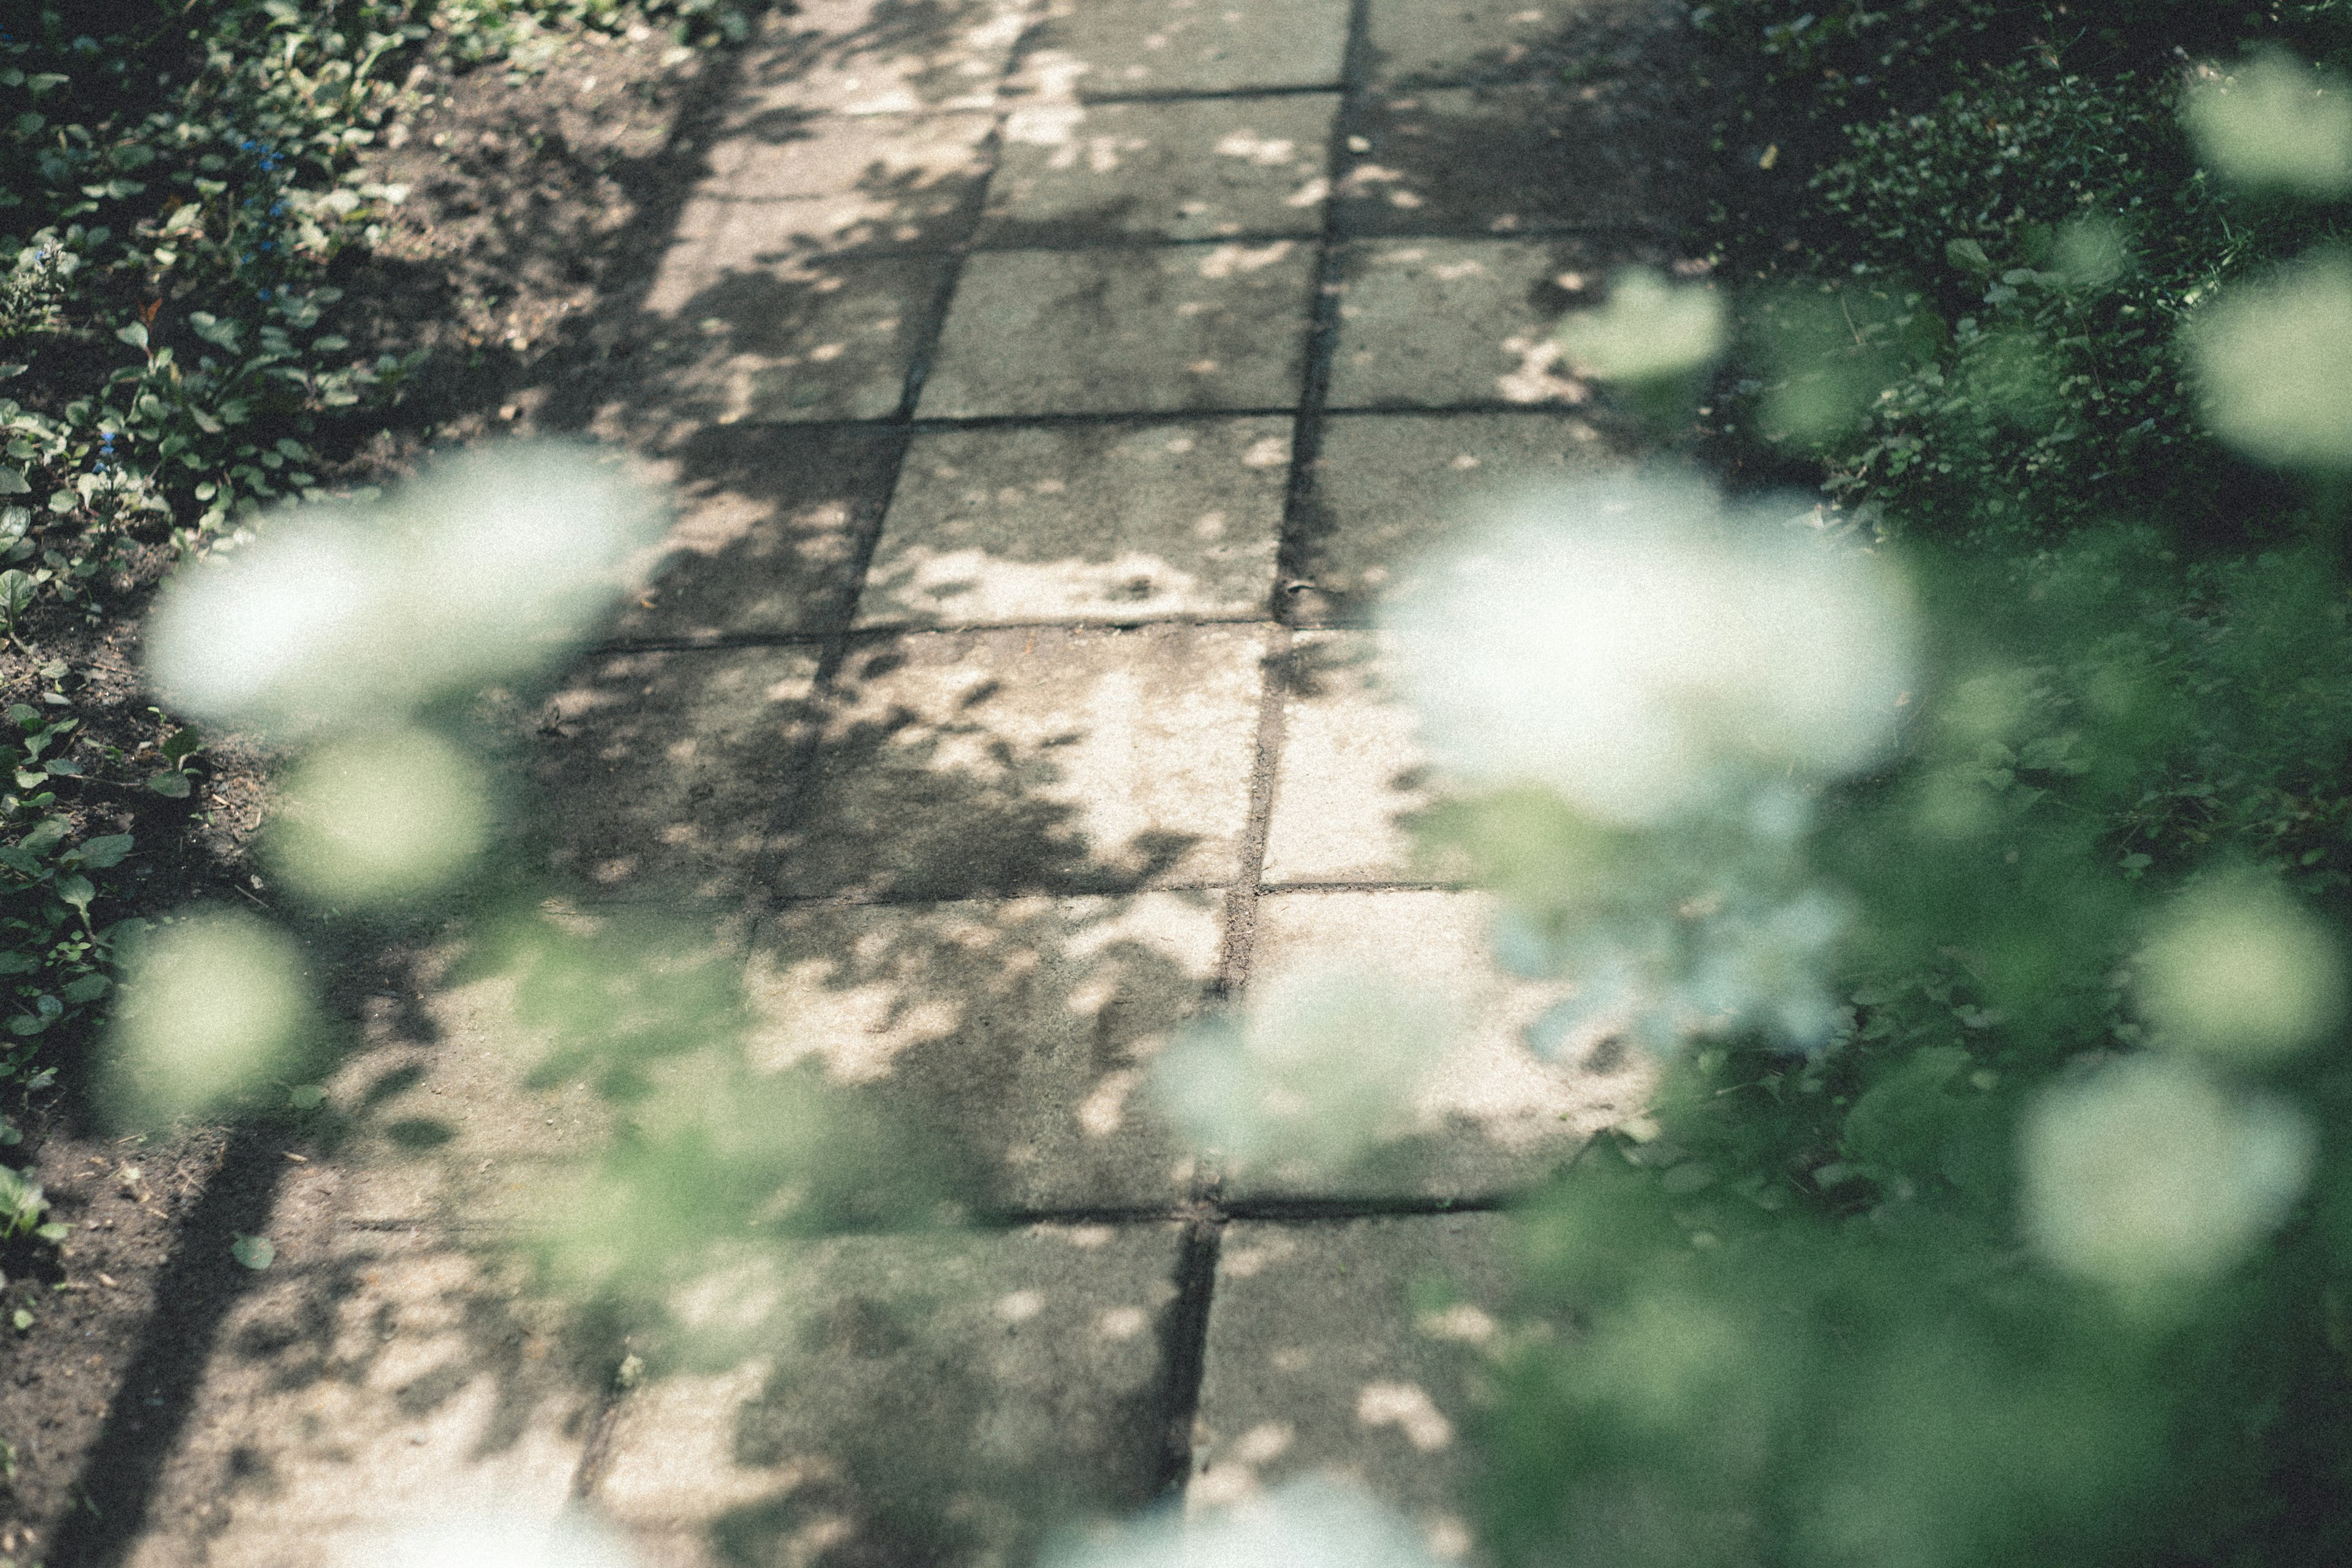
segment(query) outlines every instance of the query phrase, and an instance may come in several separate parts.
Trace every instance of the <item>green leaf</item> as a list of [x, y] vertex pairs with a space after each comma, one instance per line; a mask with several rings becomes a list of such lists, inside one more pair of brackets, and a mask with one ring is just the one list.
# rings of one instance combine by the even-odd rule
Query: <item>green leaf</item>
[[1945, 247], [1946, 260], [1953, 265], [1979, 275], [1990, 276], [1994, 269], [1993, 263], [1979, 242], [1971, 238], [1956, 238], [1948, 241]]
[[135, 321], [116, 330], [115, 336], [122, 342], [142, 349], [147, 347], [149, 340], [148, 329], [143, 321]]
[[17, 494], [29, 493], [31, 487], [20, 469], [0, 465], [0, 494]]
[[166, 759], [176, 764], [201, 748], [202, 742], [200, 733], [194, 726], [181, 728], [163, 741], [160, 749]]
[[31, 954], [17, 949], [0, 950], [0, 974], [24, 973], [37, 971], [40, 966], [38, 960]]
[[191, 795], [192, 786], [186, 774], [177, 772], [165, 772], [151, 775], [146, 782], [151, 790], [168, 798], [185, 798]]
[[55, 886], [56, 894], [60, 900], [86, 916], [89, 903], [95, 899], [96, 890], [89, 879], [77, 873], [59, 878]]
[[67, 1002], [82, 1005], [97, 1000], [111, 987], [110, 978], [101, 973], [91, 973], [81, 977], [61, 988], [60, 994]]
[[50, 1222], [38, 1226], [34, 1234], [41, 1239], [54, 1243], [63, 1242], [70, 1233], [71, 1226], [62, 1222]]
[[249, 1269], [259, 1271], [269, 1268], [275, 1258], [275, 1247], [267, 1237], [237, 1234], [233, 1241], [231, 1252], [236, 1261]]
[[108, 868], [119, 864], [134, 846], [134, 837], [126, 833], [103, 836], [88, 840], [80, 847], [81, 864], [91, 868]]

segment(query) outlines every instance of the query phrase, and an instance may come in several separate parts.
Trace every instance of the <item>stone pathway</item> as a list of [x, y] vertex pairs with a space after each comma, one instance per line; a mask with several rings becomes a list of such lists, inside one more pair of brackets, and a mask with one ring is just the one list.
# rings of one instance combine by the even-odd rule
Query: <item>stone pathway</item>
[[[734, 1348], [616, 1388], [617, 1345], [561, 1326], [476, 1237], [609, 1124], [585, 1089], [526, 1095], [496, 1040], [503, 997], [480, 984], [381, 999], [333, 1100], [373, 1112], [334, 1157], [288, 1163], [268, 1225], [279, 1258], [213, 1333], [194, 1394], [110, 1561], [308, 1568], [387, 1521], [431, 1507], [550, 1517], [573, 1499], [627, 1530], [651, 1564], [1019, 1564], [1052, 1526], [1182, 1497], [1200, 1507], [1311, 1468], [1352, 1473], [1412, 1514], [1443, 1554], [1474, 1556], [1460, 1434], [1475, 1345], [1505, 1286], [1502, 1200], [1638, 1100], [1638, 1077], [1604, 1062], [1545, 1068], [1516, 1039], [1548, 998], [1485, 964], [1482, 900], [1414, 864], [1397, 819], [1428, 787], [1366, 620], [1426, 548], [1523, 485], [1623, 458], [1628, 442], [1552, 357], [1549, 325], [1624, 262], [1670, 263], [1690, 121], [1674, 110], [1680, 13], [1635, 0], [806, 0], [746, 51], [643, 308], [645, 349], [598, 423], [655, 458], [682, 500], [677, 563], [578, 672], [532, 745], [571, 872], [619, 905], [681, 889], [714, 915], [750, 968], [763, 1064], [818, 1063], [966, 1173], [976, 1226], [943, 1235], [844, 1237], [800, 1248], [772, 1294], [729, 1300]], [[1467, 1029], [1407, 1142], [1346, 1180], [1192, 1159], [1137, 1092], [1153, 1051], [1212, 1000], [1335, 957], [1401, 967], [1451, 994]]]

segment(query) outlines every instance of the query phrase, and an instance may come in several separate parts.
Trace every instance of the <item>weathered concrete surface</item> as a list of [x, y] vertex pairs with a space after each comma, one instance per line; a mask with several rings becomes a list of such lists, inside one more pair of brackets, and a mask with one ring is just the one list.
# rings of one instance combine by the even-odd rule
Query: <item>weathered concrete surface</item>
[[959, 898], [989, 893], [1108, 890], [1231, 880], [1246, 818], [1265, 633], [1255, 627], [1177, 625], [1128, 630], [1041, 628], [924, 634], [861, 643], [845, 668], [825, 721], [812, 795], [780, 846], [778, 885], [786, 895]]
[[[662, 378], [677, 416], [716, 424], [882, 418], [898, 410], [914, 355], [947, 274], [948, 260], [937, 255], [839, 259], [805, 258], [780, 241], [771, 261], [754, 240], [752, 266], [687, 265], [665, 269], [646, 304], [668, 323], [668, 336], [654, 340], [644, 374]], [[728, 223], [756, 221], [753, 206], [730, 207]]]
[[1300, 386], [1315, 262], [1312, 247], [1295, 239], [1129, 249], [990, 252], [973, 256], [962, 273], [918, 410], [923, 417], [1268, 408], [1295, 406]]
[[137, 1568], [304, 1568], [352, 1557], [368, 1540], [410, 1521], [463, 1513], [552, 1520], [566, 1502], [609, 1364], [548, 1305], [525, 1294], [520, 1272], [426, 1229], [363, 1232], [347, 1227], [331, 1201], [312, 1201], [297, 1177], [270, 1225], [278, 1257], [221, 1326], [191, 1415], [147, 1513], [152, 1524], [128, 1559]]
[[990, 245], [1049, 244], [1135, 238], [1192, 240], [1243, 235], [1315, 235], [1321, 226], [1329, 184], [1325, 173], [1338, 95], [1313, 94], [1254, 100], [1243, 104], [1219, 100], [1034, 108], [1016, 112], [1007, 121], [1005, 148], [991, 189], [979, 238]]
[[1318, 1170], [1287, 1161], [1228, 1166], [1223, 1189], [1233, 1196], [1306, 1195], [1479, 1199], [1526, 1190], [1571, 1159], [1591, 1134], [1633, 1112], [1647, 1087], [1646, 1064], [1634, 1053], [1604, 1044], [1598, 1031], [1570, 1037], [1559, 1061], [1541, 1060], [1525, 1047], [1521, 1032], [1571, 990], [1562, 984], [1519, 981], [1497, 970], [1487, 954], [1486, 933], [1493, 905], [1486, 895], [1464, 890], [1342, 890], [1270, 892], [1258, 905], [1253, 976], [1260, 984], [1294, 968], [1347, 966], [1387, 974], [1441, 1001], [1459, 1026], [1453, 1040], [1433, 1043], [1429, 1074], [1409, 1107], [1405, 1129], [1351, 1169]]
[[[516, 1024], [510, 991], [433, 970], [368, 1004], [359, 1036], [267, 1221], [279, 1256], [209, 1342], [200, 1391], [132, 1561], [310, 1568], [422, 1507], [549, 1518], [578, 1491], [654, 1564], [1021, 1565], [1052, 1527], [1141, 1507], [1186, 1457], [1171, 1418], [1198, 1396], [1187, 1502], [1202, 1509], [1307, 1468], [1350, 1472], [1403, 1509], [1443, 1556], [1475, 1555], [1463, 1445], [1478, 1346], [1499, 1315], [1503, 1221], [1447, 1214], [1226, 1223], [1213, 1276], [1204, 1238], [1230, 1214], [1485, 1203], [1537, 1184], [1646, 1094], [1646, 1065], [1590, 1032], [1547, 1062], [1520, 1036], [1567, 988], [1511, 979], [1487, 958], [1488, 901], [1415, 856], [1405, 824], [1436, 787], [1370, 630], [1424, 555], [1546, 484], [1632, 458], [1601, 398], [1563, 367], [1550, 333], [1625, 264], [1670, 265], [1691, 132], [1677, 7], [1631, 0], [803, 0], [745, 49], [672, 231], [649, 245], [641, 313], [615, 336], [599, 424], [677, 488], [669, 568], [621, 609], [541, 711], [508, 715], [550, 812], [525, 850], [565, 878], [573, 927], [624, 933], [567, 971], [575, 1047]], [[949, 1181], [945, 1212], [1056, 1224], [948, 1236], [860, 1236], [717, 1257], [674, 1302], [688, 1331], [657, 1342], [531, 1304], [489, 1244], [572, 1194], [611, 1142], [633, 1078], [768, 1112], [796, 1085], [827, 1087], [853, 1135]], [[1149, 1076], [1162, 1047], [1202, 1010], [1332, 963], [1402, 973], [1458, 1022], [1388, 1144], [1350, 1170], [1211, 1163], [1159, 1119]], [[686, 919], [746, 1001], [638, 1026], [643, 1000], [614, 996], [669, 919]], [[857, 1226], [888, 1211], [859, 1189], [835, 1212]], [[1414, 1297], [1424, 1274], [1449, 1275], [1462, 1298]]]
[[667, 486], [676, 511], [660, 574], [619, 606], [609, 635], [629, 639], [711, 641], [729, 637], [813, 633], [828, 629], [845, 618], [857, 586], [854, 572], [860, 544], [878, 526], [906, 438], [894, 429], [853, 426], [814, 429], [738, 425], [697, 428], [650, 467], [650, 479]]
[[639, 1544], [651, 1568], [743, 1563], [1025, 1563], [1049, 1531], [1136, 1509], [1152, 1497], [1166, 1430], [1159, 1378], [1166, 1316], [1174, 1300], [1179, 1226], [1040, 1226], [1008, 1234], [845, 1238], [784, 1251], [713, 1280], [697, 1335], [649, 1354], [649, 1379], [623, 1404], [592, 1501]]
[[1333, 363], [1329, 400], [1334, 408], [1557, 404], [1573, 406], [1591, 402], [1592, 388], [1567, 373], [1551, 332], [1580, 290], [1605, 277], [1610, 268], [1655, 250], [1627, 241], [1431, 238], [1360, 242], [1344, 250], [1339, 334]]
[[1528, 507], [1540, 507], [1562, 479], [1596, 473], [1626, 461], [1626, 444], [1585, 413], [1547, 410], [1522, 414], [1367, 415], [1333, 417], [1324, 427], [1312, 502], [1299, 551], [1305, 584], [1292, 595], [1293, 613], [1306, 618], [1361, 621], [1420, 580], [1419, 567], [1447, 547]]
[[853, 116], [992, 107], [1011, 54], [1035, 10], [1034, 0], [929, 0], [916, 5], [901, 0], [798, 0], [789, 12], [769, 17], [744, 63], [743, 86], [730, 106], [729, 130], [761, 133], [779, 117], [788, 121], [820, 113]]
[[1180, 91], [1226, 92], [1256, 89], [1337, 87], [1339, 81], [1348, 30], [1349, 0], [1051, 0], [1015, 83], [1031, 90], [1074, 89], [1087, 96]]
[[1197, 1510], [1234, 1501], [1295, 1476], [1318, 1472], [1350, 1479], [1407, 1515], [1442, 1562], [1475, 1555], [1475, 1536], [1463, 1500], [1473, 1466], [1461, 1430], [1475, 1407], [1480, 1346], [1493, 1343], [1509, 1287], [1507, 1221], [1497, 1215], [1361, 1217], [1315, 1224], [1235, 1223], [1225, 1228], [1211, 1313], [1187, 1505]]
[[548, 808], [545, 827], [552, 868], [604, 895], [711, 900], [742, 896], [753, 884], [774, 810], [794, 780], [793, 764], [810, 733], [816, 658], [812, 649], [782, 647], [617, 653], [587, 662], [539, 716], [530, 757], [532, 776]]
[[963, 625], [1069, 619], [1134, 620], [1186, 615], [1240, 618], [1265, 613], [1282, 525], [1291, 442], [1289, 420], [1265, 418], [1139, 425], [1084, 425], [921, 433], [909, 451], [859, 601], [859, 623]]
[[814, 1060], [827, 1078], [919, 1134], [958, 1179], [957, 1195], [978, 1207], [1045, 1209], [1172, 1205], [1190, 1195], [1198, 1161], [1157, 1115], [1144, 1083], [1152, 1059], [1175, 1030], [1202, 1009], [1221, 952], [1223, 900], [1206, 892], [1164, 892], [1131, 896], [935, 904], [918, 908], [789, 908], [762, 925], [749, 982], [757, 1015], [750, 1047], [754, 1066], [772, 1070]]
[[1283, 740], [1261, 881], [1266, 885], [1397, 881], [1434, 876], [1438, 870], [1415, 853], [1405, 819], [1433, 801], [1428, 761], [1417, 742], [1413, 715], [1394, 697], [1376, 633], [1325, 632], [1299, 635], [1284, 667]]

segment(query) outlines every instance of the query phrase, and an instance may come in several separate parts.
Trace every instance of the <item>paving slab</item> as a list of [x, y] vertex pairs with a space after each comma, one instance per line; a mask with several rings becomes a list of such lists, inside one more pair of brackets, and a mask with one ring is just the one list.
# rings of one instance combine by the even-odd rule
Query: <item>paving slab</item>
[[1317, 235], [1322, 226], [1329, 138], [1339, 101], [1338, 94], [1303, 94], [1244, 100], [1199, 100], [1016, 110], [1006, 121], [1003, 153], [990, 189], [978, 242], [991, 246], [1067, 244], [1118, 238], [1202, 239], [1240, 235]]
[[858, 601], [859, 624], [971, 625], [1080, 618], [1129, 621], [1172, 616], [1249, 616], [1263, 613], [1273, 591], [1293, 434], [1288, 418], [1261, 417], [1171, 423], [1076, 425], [927, 431], [915, 436]]
[[1559, 404], [1574, 407], [1591, 401], [1593, 388], [1567, 374], [1552, 334], [1560, 317], [1614, 268], [1656, 256], [1658, 246], [1636, 238], [1462, 239], [1361, 241], [1343, 249], [1340, 318], [1328, 401], [1333, 408]]
[[544, 807], [551, 868], [604, 896], [703, 900], [736, 899], [753, 884], [771, 816], [793, 780], [793, 763], [807, 737], [817, 658], [814, 649], [787, 647], [611, 654], [593, 658], [553, 696], [537, 726], [529, 761]]
[[1429, 1078], [1408, 1109], [1410, 1125], [1401, 1135], [1349, 1170], [1317, 1170], [1291, 1162], [1231, 1165], [1223, 1179], [1227, 1196], [1482, 1199], [1532, 1188], [1575, 1155], [1591, 1135], [1633, 1113], [1648, 1084], [1648, 1068], [1635, 1052], [1604, 1043], [1600, 1030], [1570, 1038], [1559, 1060], [1546, 1062], [1526, 1049], [1521, 1034], [1571, 987], [1515, 979], [1497, 970], [1486, 950], [1494, 901], [1480, 892], [1383, 889], [1273, 892], [1259, 900], [1250, 983], [1259, 985], [1294, 969], [1339, 967], [1385, 973], [1439, 1000], [1459, 1026], [1454, 1040], [1433, 1042]]
[[298, 1192], [282, 1197], [271, 1225], [278, 1253], [224, 1319], [205, 1364], [200, 1390], [149, 1507], [147, 1530], [127, 1557], [133, 1568], [317, 1568], [354, 1560], [365, 1542], [400, 1525], [457, 1514], [491, 1514], [520, 1521], [552, 1521], [565, 1506], [610, 1367], [598, 1342], [572, 1327], [562, 1313], [525, 1294], [520, 1268], [431, 1230], [358, 1231], [342, 1225], [332, 1203], [307, 1204]]
[[975, 254], [964, 266], [917, 413], [923, 417], [1284, 408], [1295, 405], [1299, 395], [1316, 264], [1314, 247], [1298, 240], [1273, 239], [1265, 242], [1071, 251], [1022, 250]]
[[850, 1564], [1026, 1563], [1049, 1531], [1137, 1509], [1151, 1498], [1167, 1422], [1160, 1373], [1180, 1247], [1178, 1226], [1041, 1226], [1005, 1234], [843, 1238], [782, 1251], [710, 1292], [702, 1341], [648, 1356], [650, 1376], [621, 1406], [592, 1504], [635, 1540], [648, 1568], [709, 1568], [751, 1563], [848, 1568]]
[[751, 962], [751, 1061], [763, 1070], [821, 1063], [826, 1079], [914, 1131], [962, 1180], [959, 1198], [982, 1209], [1078, 1209], [1177, 1205], [1190, 1196], [1195, 1162], [1139, 1092], [1150, 1061], [1174, 1031], [1202, 1009], [1217, 971], [1223, 931], [1223, 899], [1209, 892], [1163, 892], [1128, 897], [946, 903], [918, 908], [787, 906], [763, 921]]
[[997, 123], [993, 115], [961, 113], [921, 116], [775, 116], [715, 143], [709, 157], [710, 174], [689, 201], [678, 233], [698, 242], [698, 261], [706, 267], [739, 270], [772, 264], [782, 258], [850, 254], [953, 245], [969, 232], [990, 166], [989, 142]]
[[[646, 301], [647, 311], [668, 320], [665, 336], [653, 339], [642, 374], [655, 380], [671, 419], [718, 424], [884, 418], [898, 411], [920, 337], [947, 276], [948, 258], [931, 255], [838, 259], [803, 256], [782, 236], [773, 252], [686, 238], [666, 257]], [[740, 204], [730, 207], [728, 222], [758, 208]]]
[[809, 801], [779, 846], [778, 889], [788, 897], [849, 896], [937, 899], [1037, 891], [1127, 891], [1150, 886], [1222, 884], [1234, 878], [1246, 815], [1266, 632], [1259, 627], [1168, 624], [1134, 629], [1034, 628], [918, 634], [862, 643], [838, 678]]
[[859, 547], [879, 523], [906, 437], [898, 430], [853, 426], [817, 427], [739, 425], [693, 427], [648, 469], [677, 508], [658, 574], [621, 605], [605, 632], [610, 638], [698, 641], [728, 637], [818, 633], [838, 625], [849, 613]]
[[1340, 82], [1349, 22], [1349, 0], [1051, 0], [1013, 79], [1016, 90], [1076, 92], [1090, 96], [1169, 92], [1231, 92], [1254, 89], [1338, 87]]
[[1324, 424], [1314, 486], [1306, 510], [1300, 562], [1306, 584], [1290, 595], [1290, 613], [1298, 619], [1361, 621], [1421, 581], [1423, 564], [1446, 547], [1509, 515], [1517, 502], [1538, 499], [1556, 483], [1632, 461], [1631, 446], [1622, 434], [1580, 413], [1547, 410], [1524, 413], [1428, 415], [1364, 414], [1332, 418]]
[[761, 130], [779, 115], [787, 119], [816, 110], [848, 115], [900, 114], [922, 110], [990, 109], [1016, 44], [1036, 8], [1032, 0], [799, 0], [788, 12], [768, 17], [741, 58], [741, 84], [730, 108], [728, 129]]
[[1688, 186], [1659, 187], [1663, 170], [1654, 157], [1628, 158], [1622, 137], [1612, 136], [1601, 122], [1615, 105], [1598, 90], [1538, 82], [1422, 90], [1370, 98], [1359, 121], [1361, 145], [1338, 183], [1339, 225], [1348, 234], [1507, 233], [1581, 226], [1622, 225], [1671, 231]]
[[1283, 668], [1283, 741], [1274, 790], [1261, 884], [1377, 882], [1434, 878], [1438, 871], [1414, 850], [1406, 821], [1433, 802], [1430, 763], [1417, 742], [1415, 719], [1395, 696], [1380, 637], [1370, 631], [1300, 633]]
[[1509, 1289], [1509, 1221], [1496, 1214], [1360, 1218], [1307, 1224], [1231, 1223], [1223, 1232], [1209, 1319], [1202, 1384], [1193, 1431], [1193, 1470], [1186, 1492], [1187, 1509], [1207, 1509], [1242, 1500], [1294, 1477], [1317, 1473], [1353, 1481], [1408, 1517], [1439, 1561], [1480, 1560], [1463, 1502], [1475, 1472], [1462, 1436], [1477, 1400], [1481, 1346], [1493, 1344]]
[[1545, 72], [1558, 72], [1579, 33], [1591, 34], [1594, 23], [1613, 13], [1654, 10], [1652, 0], [1370, 0], [1367, 17], [1370, 78], [1375, 83], [1419, 85], [1526, 79]]

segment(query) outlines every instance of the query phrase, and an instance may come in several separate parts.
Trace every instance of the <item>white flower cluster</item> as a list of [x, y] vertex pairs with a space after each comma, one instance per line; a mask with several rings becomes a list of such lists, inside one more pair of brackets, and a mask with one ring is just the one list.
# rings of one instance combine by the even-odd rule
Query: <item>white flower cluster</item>
[[1275, 977], [1240, 1012], [1201, 1024], [1164, 1052], [1154, 1064], [1153, 1089], [1174, 1120], [1203, 1143], [1235, 1160], [1288, 1156], [1328, 1167], [1344, 1163], [1394, 1131], [1411, 1097], [1445, 1051], [1451, 1026], [1441, 1002], [1381, 973], [1336, 968], [1305, 968]]
[[2024, 1120], [2021, 1147], [2025, 1227], [2043, 1255], [2072, 1273], [2127, 1289], [2199, 1279], [2235, 1264], [2282, 1222], [2307, 1180], [2317, 1149], [2309, 1121], [2292, 1106], [2267, 1097], [2231, 1092], [2184, 1058], [2153, 1054], [2120, 1058], [2045, 1093]]
[[1457, 554], [1391, 617], [1408, 691], [1433, 758], [1454, 779], [1475, 786], [1539, 785], [1604, 830], [1642, 839], [1642, 854], [1611, 858], [1608, 886], [1578, 889], [1549, 909], [1516, 910], [1497, 933], [1505, 962], [1521, 973], [1573, 978], [1577, 994], [1530, 1031], [1530, 1045], [1545, 1052], [1598, 1016], [1610, 1016], [1659, 1049], [1692, 1034], [1762, 1026], [1797, 1047], [1822, 1044], [1835, 1016], [1822, 981], [1831, 950], [1847, 921], [1843, 900], [1808, 873], [1801, 847], [1810, 815], [1805, 788], [1864, 768], [1889, 751], [1916, 668], [1914, 616], [1905, 584], [1884, 559], [1768, 512], [1737, 512], [1698, 480], [1632, 475], [1570, 486]]
[[194, 717], [289, 738], [397, 721], [435, 700], [527, 673], [562, 658], [613, 601], [629, 564], [659, 536], [659, 512], [583, 450], [542, 443], [484, 449], [449, 461], [387, 502], [305, 509], [233, 553], [179, 574], [157, 605], [147, 638], [152, 676], [174, 708]]
[[1440, 764], [1466, 783], [1546, 784], [1599, 819], [1651, 827], [1688, 814], [1741, 809], [1761, 783], [1780, 776], [1836, 777], [1867, 765], [1886, 752], [1914, 668], [1914, 624], [1906, 587], [1884, 560], [1761, 515], [1737, 515], [1699, 481], [1631, 476], [1570, 486], [1439, 566], [1429, 587], [1390, 617], [1425, 739]]
[[1438, 1568], [1435, 1561], [1403, 1520], [1351, 1488], [1311, 1476], [1286, 1483], [1259, 1497], [1199, 1516], [1157, 1513], [1105, 1539], [1048, 1551], [1043, 1568]]

